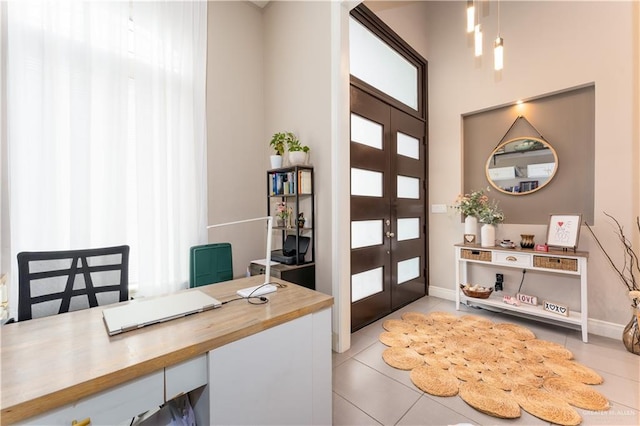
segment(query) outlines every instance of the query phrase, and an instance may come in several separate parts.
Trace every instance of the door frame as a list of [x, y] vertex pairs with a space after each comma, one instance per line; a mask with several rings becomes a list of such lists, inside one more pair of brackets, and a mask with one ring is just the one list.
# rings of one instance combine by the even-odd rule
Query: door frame
[[[424, 122], [424, 188], [424, 265], [425, 295], [429, 295], [429, 222], [428, 207], [429, 203], [428, 146], [428, 111], [427, 104], [428, 94], [427, 90], [428, 64], [427, 60], [408, 44], [369, 9], [362, 3], [350, 11], [350, 15], [416, 67], [418, 74], [418, 109], [415, 110], [356, 77], [350, 74], [350, 85], [355, 87], [372, 96], [378, 100], [411, 116]], [[351, 322], [351, 313], [348, 318]], [[349, 288], [351, 285], [351, 280], [349, 280]], [[351, 312], [351, 299], [349, 304]], [[350, 278], [352, 274], [350, 270], [349, 274]], [[353, 324], [349, 327], [353, 330]], [[351, 107], [348, 108], [351, 114]]]

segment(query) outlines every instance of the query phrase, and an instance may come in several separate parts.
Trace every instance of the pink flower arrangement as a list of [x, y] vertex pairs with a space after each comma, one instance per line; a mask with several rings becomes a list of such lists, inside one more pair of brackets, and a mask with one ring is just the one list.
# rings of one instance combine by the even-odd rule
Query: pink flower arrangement
[[278, 202], [276, 206], [276, 216], [282, 220], [286, 220], [290, 215], [292, 211], [291, 207], [287, 206], [285, 202]]

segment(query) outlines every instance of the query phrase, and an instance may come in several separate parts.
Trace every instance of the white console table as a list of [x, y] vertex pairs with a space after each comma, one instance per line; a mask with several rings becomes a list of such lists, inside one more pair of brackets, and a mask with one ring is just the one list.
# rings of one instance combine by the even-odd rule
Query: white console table
[[[480, 245], [458, 244], [455, 246], [456, 258], [456, 309], [460, 308], [460, 303], [464, 302], [469, 305], [488, 306], [529, 316], [543, 318], [567, 324], [578, 325], [581, 329], [583, 343], [588, 341], [587, 323], [588, 319], [587, 284], [587, 252], [557, 251], [542, 252], [524, 249], [506, 249], [498, 247], [481, 247]], [[466, 284], [469, 263], [523, 269], [530, 271], [541, 271], [560, 274], [572, 275], [579, 279], [580, 285], [580, 311], [572, 311], [566, 316], [546, 311], [540, 306], [521, 304], [517, 306], [505, 303], [502, 296], [493, 294], [487, 299], [468, 297], [459, 288], [460, 284]]]

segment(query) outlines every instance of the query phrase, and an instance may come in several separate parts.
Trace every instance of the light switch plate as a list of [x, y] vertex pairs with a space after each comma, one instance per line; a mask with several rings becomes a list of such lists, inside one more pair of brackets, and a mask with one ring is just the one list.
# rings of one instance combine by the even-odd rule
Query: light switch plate
[[447, 208], [446, 204], [432, 204], [431, 207], [431, 213], [447, 213]]

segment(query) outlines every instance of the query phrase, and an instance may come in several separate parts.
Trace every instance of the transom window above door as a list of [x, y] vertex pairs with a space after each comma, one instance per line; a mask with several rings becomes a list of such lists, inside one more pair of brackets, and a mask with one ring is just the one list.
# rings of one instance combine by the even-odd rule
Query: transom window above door
[[350, 49], [350, 74], [415, 110], [418, 111], [418, 90], [419, 69], [355, 19], [351, 16], [349, 27]]

